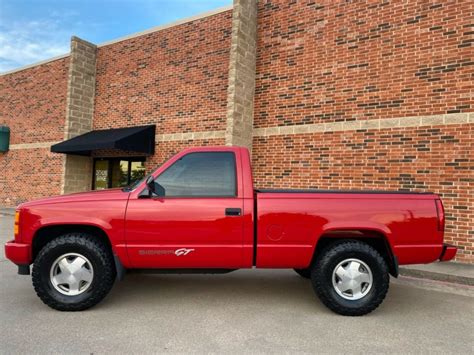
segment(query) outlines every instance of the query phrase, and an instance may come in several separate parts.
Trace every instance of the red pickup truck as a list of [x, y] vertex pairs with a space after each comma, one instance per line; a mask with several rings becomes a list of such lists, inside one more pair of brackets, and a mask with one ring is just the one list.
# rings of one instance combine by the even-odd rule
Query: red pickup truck
[[20, 274], [29, 274], [31, 263], [33, 284], [38, 296], [50, 307], [64, 311], [84, 310], [96, 304], [106, 296], [116, 279], [121, 279], [126, 270], [138, 269], [156, 272], [227, 272], [242, 268], [292, 268], [303, 277], [310, 279], [315, 292], [326, 306], [339, 314], [355, 316], [371, 312], [382, 302], [388, 290], [390, 274], [397, 277], [399, 265], [450, 260], [456, 255], [456, 248], [443, 243], [444, 212], [440, 197], [430, 193], [359, 191], [284, 190], [255, 190], [253, 186], [249, 152], [242, 147], [208, 147], [188, 149], [176, 155], [144, 179], [129, 187], [60, 196], [24, 203], [16, 210], [14, 239], [5, 245], [6, 257], [18, 265]]

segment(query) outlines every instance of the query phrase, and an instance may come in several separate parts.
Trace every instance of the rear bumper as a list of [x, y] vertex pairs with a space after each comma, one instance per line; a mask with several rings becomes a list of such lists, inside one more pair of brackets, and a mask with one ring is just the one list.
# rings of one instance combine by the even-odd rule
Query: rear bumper
[[10, 241], [5, 244], [5, 254], [7, 259], [18, 265], [31, 265], [31, 247], [29, 244], [25, 244], [17, 243], [13, 241]]
[[448, 261], [452, 260], [455, 256], [457, 252], [457, 248], [455, 246], [447, 244], [443, 244], [442, 252], [441, 253], [439, 259], [439, 261]]

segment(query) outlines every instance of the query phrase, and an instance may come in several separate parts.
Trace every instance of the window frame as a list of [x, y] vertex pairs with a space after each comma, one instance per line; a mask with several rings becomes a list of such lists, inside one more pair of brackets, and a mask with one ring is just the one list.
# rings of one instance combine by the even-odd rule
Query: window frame
[[[174, 161], [156, 176], [154, 178], [155, 181], [164, 173], [170, 168], [185, 157], [190, 155], [197, 154], [213, 154], [217, 153], [220, 154], [224, 153], [229, 154], [232, 156], [234, 168], [234, 182], [235, 186], [233, 195], [222, 195], [218, 196], [214, 195], [194, 195], [172, 196], [161, 196], [154, 193], [152, 194], [151, 198], [156, 199], [194, 199], [198, 198], [213, 199], [238, 198], [238, 189], [239, 185], [238, 178], [238, 173], [237, 160], [236, 153], [232, 151], [219, 151], [202, 151], [190, 152], [183, 155]], [[148, 194], [148, 189], [146, 188], [138, 195], [143, 196]]]

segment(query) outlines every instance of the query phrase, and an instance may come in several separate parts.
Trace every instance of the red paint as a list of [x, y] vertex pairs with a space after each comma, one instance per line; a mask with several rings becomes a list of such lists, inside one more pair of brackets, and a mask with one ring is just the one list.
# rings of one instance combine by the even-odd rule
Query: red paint
[[[101, 229], [110, 240], [114, 252], [126, 268], [248, 268], [254, 265], [254, 221], [257, 217], [256, 266], [264, 268], [303, 268], [309, 265], [318, 242], [322, 236], [331, 237], [337, 231], [340, 238], [341, 231], [351, 238], [357, 238], [353, 230], [372, 231], [371, 237], [385, 238], [392, 252], [401, 264], [433, 262], [441, 257], [442, 261], [452, 260], [457, 248], [449, 246], [443, 250], [444, 213], [438, 196], [433, 194], [299, 193], [254, 193], [249, 155], [247, 149], [236, 147], [208, 147], [187, 149], [171, 159], [154, 172], [152, 176], [157, 177], [177, 160], [189, 153], [207, 151], [230, 151], [236, 155], [237, 173], [237, 196], [220, 198], [139, 198], [140, 192], [146, 188], [144, 183], [130, 193], [117, 189], [67, 195], [34, 201], [20, 205], [20, 237], [16, 241], [7, 243], [5, 247], [7, 258], [17, 264], [30, 264], [32, 260], [31, 244], [39, 229], [56, 225], [87, 225]], [[225, 208], [242, 208], [242, 216], [225, 216]], [[256, 201], [257, 213], [253, 210]]]
[[31, 254], [31, 245], [27, 244], [16, 243], [13, 239], [5, 244], [5, 254], [6, 258], [19, 265], [23, 264], [24, 265], [30, 263], [31, 257], [30, 252]]
[[447, 261], [451, 260], [455, 257], [457, 250], [457, 249], [455, 246], [444, 244], [444, 249], [445, 247], [444, 253], [441, 254], [440, 261]]
[[436, 199], [435, 201], [436, 205], [438, 220], [438, 230], [440, 231], [444, 231], [445, 227], [445, 216], [444, 207], [442, 202], [440, 199]]

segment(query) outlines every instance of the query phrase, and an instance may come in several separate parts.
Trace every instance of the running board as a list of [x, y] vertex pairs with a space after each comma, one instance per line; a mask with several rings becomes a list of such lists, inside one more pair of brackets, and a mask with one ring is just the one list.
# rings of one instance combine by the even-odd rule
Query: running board
[[207, 268], [199, 269], [191, 269], [184, 268], [180, 269], [127, 269], [127, 273], [133, 273], [156, 274], [224, 274], [232, 272], [239, 269], [205, 269]]

